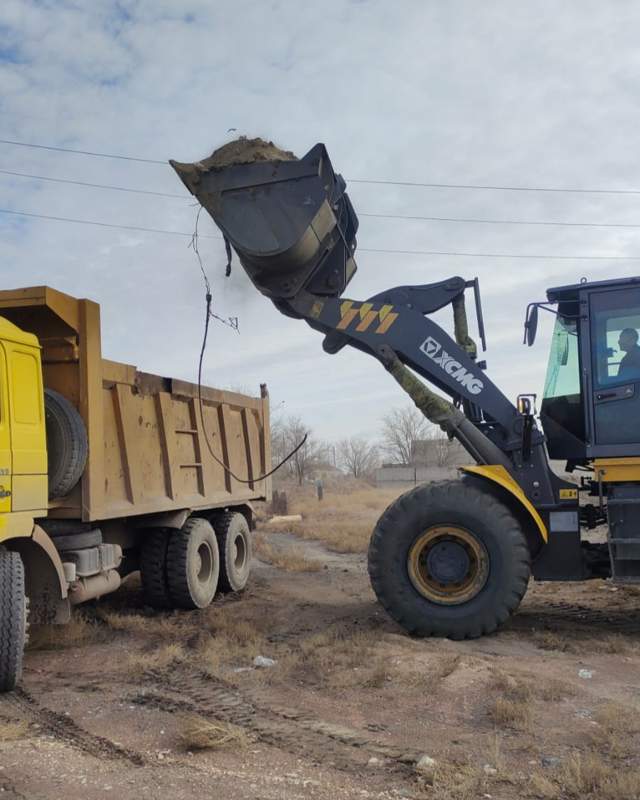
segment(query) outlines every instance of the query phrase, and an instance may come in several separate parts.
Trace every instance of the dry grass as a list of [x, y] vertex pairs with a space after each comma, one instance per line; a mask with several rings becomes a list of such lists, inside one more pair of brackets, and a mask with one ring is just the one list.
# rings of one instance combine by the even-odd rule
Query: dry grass
[[590, 733], [593, 745], [599, 751], [615, 759], [623, 758], [633, 754], [638, 749], [634, 738], [640, 733], [640, 720], [638, 720], [637, 712], [614, 702], [608, 702], [598, 707], [593, 715], [598, 727]]
[[134, 675], [141, 676], [154, 671], [167, 670], [187, 660], [187, 654], [181, 644], [171, 643], [154, 650], [136, 653], [130, 656], [128, 662], [129, 671]]
[[489, 711], [489, 715], [496, 725], [521, 731], [529, 731], [532, 723], [534, 700], [557, 703], [564, 698], [570, 696], [574, 691], [570, 685], [554, 679], [537, 680], [535, 676], [523, 674], [508, 674], [499, 669], [494, 669], [492, 677], [492, 688], [500, 694], [493, 701]]
[[55, 650], [69, 648], [94, 643], [105, 639], [104, 632], [96, 621], [81, 610], [75, 609], [69, 622], [63, 625], [48, 625], [34, 626], [30, 628], [28, 650]]
[[363, 484], [346, 481], [344, 486], [326, 489], [323, 501], [319, 501], [312, 490], [307, 488], [297, 489], [289, 492], [289, 513], [302, 515], [304, 521], [286, 526], [284, 530], [305, 539], [322, 540], [334, 551], [342, 553], [359, 553], [367, 550], [370, 537], [378, 517], [391, 501], [398, 496], [399, 490], [381, 490]]
[[436, 662], [427, 666], [423, 671], [412, 671], [401, 673], [394, 677], [399, 683], [413, 688], [431, 692], [435, 691], [438, 686], [457, 669], [461, 662], [461, 658], [460, 654], [451, 653], [440, 656]]
[[315, 572], [320, 571], [323, 567], [322, 563], [318, 560], [311, 560], [305, 557], [303, 550], [299, 547], [294, 545], [280, 548], [275, 547], [266, 541], [262, 535], [255, 538], [255, 552], [261, 559], [266, 561], [279, 568], [289, 572]]
[[253, 740], [245, 730], [229, 723], [215, 720], [210, 720], [195, 715], [184, 718], [179, 736], [182, 747], [186, 750], [217, 750], [227, 748], [245, 748]]
[[4, 722], [0, 721], [0, 742], [7, 742], [16, 741], [25, 738], [29, 731], [29, 723], [23, 720], [24, 721], [10, 721]]
[[433, 779], [425, 788], [425, 796], [433, 800], [473, 800], [487, 795], [487, 779], [481, 767], [470, 764], [461, 764], [439, 763], [434, 772]]
[[265, 679], [308, 684], [318, 687], [331, 688], [361, 687], [380, 688], [391, 678], [388, 664], [375, 650], [379, 637], [374, 631], [353, 631], [345, 626], [335, 626], [323, 632], [312, 635], [301, 641], [297, 647], [279, 660], [279, 670], [272, 675], [265, 675]]
[[98, 608], [97, 613], [98, 618], [106, 625], [114, 631], [130, 633], [139, 636], [173, 637], [178, 632], [178, 628], [186, 626], [179, 624], [183, 621], [178, 616], [156, 615], [151, 616], [138, 613], [124, 613]]
[[637, 800], [640, 796], [640, 770], [629, 767], [622, 769], [618, 766], [607, 763], [598, 752], [592, 750], [586, 752], [573, 754], [560, 770], [557, 779], [560, 791], [556, 796], [580, 799], [589, 798], [600, 800]]
[[623, 635], [613, 634], [596, 638], [587, 632], [582, 636], [578, 636], [574, 633], [566, 633], [560, 634], [553, 631], [535, 631], [530, 635], [534, 642], [540, 649], [551, 651], [581, 655], [588, 653], [619, 654], [626, 653], [633, 649], [632, 644]]

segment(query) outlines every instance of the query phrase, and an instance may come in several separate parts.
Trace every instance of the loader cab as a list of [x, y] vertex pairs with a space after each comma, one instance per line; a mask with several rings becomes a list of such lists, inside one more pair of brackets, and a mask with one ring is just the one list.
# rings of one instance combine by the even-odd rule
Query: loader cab
[[581, 284], [551, 289], [547, 293], [548, 301], [557, 306], [541, 411], [541, 421], [546, 437], [550, 457], [576, 463], [586, 463], [594, 458], [632, 456], [640, 455], [640, 277]]

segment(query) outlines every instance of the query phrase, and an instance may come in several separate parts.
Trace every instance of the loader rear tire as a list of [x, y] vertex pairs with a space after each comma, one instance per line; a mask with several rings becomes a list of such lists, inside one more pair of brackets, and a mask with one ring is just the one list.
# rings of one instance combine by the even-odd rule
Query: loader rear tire
[[180, 530], [173, 531], [170, 537], [167, 552], [167, 582], [172, 605], [177, 608], [190, 609], [201, 609], [210, 605], [217, 589], [220, 567], [219, 551], [216, 536], [210, 523], [203, 518], [191, 517]]
[[158, 528], [149, 530], [144, 532], [140, 553], [140, 567], [142, 588], [146, 604], [158, 610], [170, 609], [173, 605], [170, 597], [167, 579], [167, 552], [171, 530]]
[[241, 592], [246, 586], [250, 577], [251, 567], [252, 549], [251, 534], [248, 523], [243, 514], [236, 512], [228, 512], [214, 519], [214, 526], [219, 545], [220, 557], [220, 571], [219, 588], [221, 592]]
[[24, 647], [26, 642], [27, 605], [26, 599], [24, 566], [18, 553], [9, 551], [0, 546], [0, 692], [7, 692], [14, 689], [21, 676]]
[[495, 631], [517, 608], [525, 594], [530, 574], [530, 555], [522, 528], [509, 509], [478, 486], [454, 481], [419, 486], [400, 497], [387, 508], [379, 520], [371, 538], [368, 555], [369, 574], [374, 591], [386, 611], [412, 635], [447, 637], [453, 639], [475, 638]]
[[44, 393], [45, 397], [45, 417], [48, 460], [49, 497], [52, 499], [65, 497], [75, 487], [83, 473], [88, 455], [88, 444], [86, 428], [81, 416], [72, 403], [62, 395], [47, 388]]

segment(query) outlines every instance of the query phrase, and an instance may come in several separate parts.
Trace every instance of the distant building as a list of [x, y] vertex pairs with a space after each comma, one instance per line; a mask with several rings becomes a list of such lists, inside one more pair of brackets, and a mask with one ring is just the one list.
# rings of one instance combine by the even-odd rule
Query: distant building
[[419, 440], [414, 443], [412, 464], [385, 464], [376, 470], [375, 477], [376, 485], [383, 488], [407, 486], [451, 478], [456, 476], [458, 466], [472, 463], [472, 459], [463, 447], [456, 441], [444, 438]]

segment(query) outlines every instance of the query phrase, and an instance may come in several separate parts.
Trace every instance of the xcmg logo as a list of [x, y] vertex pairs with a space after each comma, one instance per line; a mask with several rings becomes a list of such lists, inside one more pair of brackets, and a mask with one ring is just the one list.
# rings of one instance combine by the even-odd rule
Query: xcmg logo
[[480, 393], [484, 387], [483, 382], [466, 369], [443, 349], [441, 344], [431, 337], [428, 337], [420, 347], [421, 351], [443, 369], [446, 373], [454, 378], [470, 393], [475, 395]]

